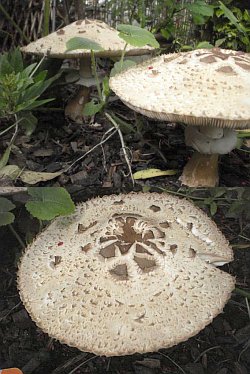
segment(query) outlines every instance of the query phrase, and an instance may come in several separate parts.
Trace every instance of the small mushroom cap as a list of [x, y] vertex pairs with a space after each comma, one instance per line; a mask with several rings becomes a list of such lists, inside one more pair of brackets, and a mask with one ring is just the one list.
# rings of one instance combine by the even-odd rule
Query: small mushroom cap
[[234, 287], [234, 278], [209, 263], [224, 263], [232, 260], [232, 251], [227, 241], [215, 225], [204, 213], [189, 202], [166, 194], [132, 193], [127, 195], [114, 195], [93, 199], [77, 206], [76, 211], [72, 216], [58, 218], [40, 234], [27, 249], [21, 259], [18, 274], [18, 285], [23, 303], [37, 325], [51, 336], [71, 346], [100, 355], [112, 356], [148, 352], [175, 345], [194, 335], [211, 322], [216, 315], [221, 312]]
[[[76, 21], [48, 35], [33, 42], [26, 46], [21, 48], [22, 52], [43, 56], [44, 54], [51, 57], [64, 59], [65, 58], [78, 58], [90, 56], [91, 50], [81, 49], [70, 51], [66, 51], [66, 42], [73, 37], [81, 37], [89, 39], [100, 44], [103, 49], [102, 51], [95, 51], [95, 56], [105, 57], [114, 56], [120, 56], [125, 46], [125, 42], [118, 36], [119, 32], [100, 20], [90, 20], [86, 19]], [[131, 46], [127, 46], [126, 51], [126, 55], [141, 55], [149, 53], [154, 49], [149, 46], [139, 48]]]
[[216, 48], [212, 49], [201, 49], [183, 53], [162, 55], [146, 63], [130, 69], [110, 79], [110, 87], [121, 99], [127, 106], [149, 117], [162, 120], [180, 122], [188, 124], [201, 126], [234, 127], [242, 128], [250, 126], [250, 54], [242, 52]]

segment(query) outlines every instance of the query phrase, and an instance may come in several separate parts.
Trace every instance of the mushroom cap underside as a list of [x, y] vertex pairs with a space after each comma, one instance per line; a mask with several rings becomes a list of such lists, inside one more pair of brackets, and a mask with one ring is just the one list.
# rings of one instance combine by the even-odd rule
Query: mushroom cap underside
[[140, 113], [152, 118], [173, 122], [181, 122], [192, 125], [242, 128], [250, 126], [250, 55], [243, 52], [215, 48], [211, 49], [201, 49], [192, 51], [159, 56], [143, 64], [133, 67], [122, 73], [111, 78], [110, 83], [111, 88], [127, 106]]
[[153, 194], [134, 193], [126, 195], [114, 195], [93, 199], [77, 206], [76, 211], [72, 216], [58, 218], [40, 234], [26, 250], [20, 262], [18, 274], [18, 285], [22, 301], [32, 318], [41, 329], [62, 342], [88, 352], [109, 356], [148, 352], [175, 345], [194, 335], [211, 322], [216, 315], [221, 312], [234, 287], [234, 278], [209, 263], [224, 263], [232, 260], [232, 251], [227, 241], [215, 225], [204, 213], [187, 201], [165, 194]]
[[[86, 38], [99, 44], [104, 49], [100, 51], [95, 51], [95, 56], [103, 57], [120, 56], [125, 46], [125, 42], [118, 36], [119, 32], [102, 21], [85, 19], [76, 21], [60, 29], [21, 48], [22, 52], [39, 55], [46, 55], [50, 57], [63, 59], [66, 58], [77, 58], [86, 57], [91, 55], [91, 51], [86, 49], [79, 49], [70, 51], [66, 51], [66, 42], [73, 37], [79, 37]], [[147, 45], [141, 48], [130, 46], [128, 45], [126, 49], [126, 55], [140, 55], [147, 54], [153, 51], [155, 49]]]

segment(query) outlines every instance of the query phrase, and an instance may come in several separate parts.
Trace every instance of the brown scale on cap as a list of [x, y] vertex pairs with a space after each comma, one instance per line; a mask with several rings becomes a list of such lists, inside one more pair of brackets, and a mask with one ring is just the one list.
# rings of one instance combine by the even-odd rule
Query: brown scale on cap
[[[93, 199], [76, 207], [76, 211], [72, 216], [58, 218], [41, 233], [27, 249], [21, 259], [18, 274], [18, 285], [22, 301], [32, 318], [41, 329], [62, 342], [88, 352], [109, 356], [123, 355], [153, 351], [178, 344], [199, 332], [222, 310], [234, 287], [234, 279], [228, 274], [218, 269], [210, 263], [226, 263], [232, 260], [232, 251], [226, 240], [211, 220], [201, 211], [189, 202], [166, 194], [132, 193], [127, 195], [114, 195]], [[151, 210], [152, 205], [159, 207], [157, 211]]]

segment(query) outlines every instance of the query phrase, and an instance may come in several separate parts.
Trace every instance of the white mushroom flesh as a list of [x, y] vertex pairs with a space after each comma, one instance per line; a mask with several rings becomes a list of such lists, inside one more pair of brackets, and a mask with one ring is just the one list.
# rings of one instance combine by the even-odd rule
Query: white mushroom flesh
[[97, 198], [77, 206], [75, 214], [69, 217], [56, 219], [46, 230], [42, 232], [28, 248], [21, 259], [18, 275], [18, 285], [22, 301], [36, 324], [51, 336], [82, 350], [108, 356], [154, 351], [164, 347], [169, 347], [187, 339], [200, 331], [222, 310], [234, 287], [234, 278], [208, 263], [214, 260], [228, 262], [232, 260], [232, 251], [227, 241], [214, 224], [205, 214], [188, 201], [164, 194], [146, 194], [140, 193]]
[[237, 134], [235, 130], [231, 129], [225, 129], [213, 127], [207, 127], [187, 126], [185, 129], [185, 141], [186, 145], [193, 147], [194, 149], [203, 154], [226, 154], [232, 151], [236, 147], [237, 143]]
[[148, 62], [132, 68], [110, 79], [110, 87], [121, 99], [126, 105], [143, 114], [153, 118], [169, 121], [178, 121], [193, 125], [225, 127], [246, 127], [250, 125], [250, 108], [249, 104], [250, 80], [250, 55], [243, 52], [215, 48], [213, 49], [203, 49], [175, 54], [162, 55]]

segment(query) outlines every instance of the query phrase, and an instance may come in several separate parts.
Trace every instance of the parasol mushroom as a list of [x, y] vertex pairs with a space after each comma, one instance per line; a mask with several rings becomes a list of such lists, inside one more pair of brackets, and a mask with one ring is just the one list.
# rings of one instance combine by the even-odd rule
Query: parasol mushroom
[[146, 63], [130, 69], [110, 79], [110, 87], [121, 99], [125, 104], [134, 110], [152, 118], [173, 122], [182, 122], [187, 125], [185, 133], [186, 144], [191, 146], [197, 151], [185, 167], [181, 179], [182, 183], [194, 187], [204, 186], [212, 187], [218, 184], [218, 155], [227, 153], [236, 147], [237, 137], [234, 128], [240, 129], [250, 127], [250, 55], [243, 52], [215, 48], [194, 50], [190, 52], [165, 55], [160, 56]]
[[[121, 56], [123, 50], [125, 46], [125, 42], [119, 37], [117, 31], [102, 21], [85, 19], [74, 22], [48, 35], [33, 42], [26, 46], [21, 48], [22, 52], [41, 56], [45, 55], [52, 58], [65, 59], [80, 59], [80, 74], [78, 82], [82, 87], [77, 96], [73, 100], [69, 102], [65, 109], [65, 114], [78, 123], [82, 123], [83, 117], [82, 112], [85, 104], [89, 101], [90, 93], [90, 87], [96, 84], [95, 79], [92, 74], [91, 67], [91, 51], [87, 49], [79, 49], [71, 51], [66, 51], [66, 44], [72, 37], [84, 37], [97, 44], [102, 48], [94, 52], [96, 57], [112, 57]], [[150, 46], [146, 46], [142, 48], [127, 46], [126, 51], [126, 55], [136, 56], [148, 54], [154, 49]]]
[[31, 317], [41, 329], [61, 342], [98, 355], [113, 356], [147, 352], [175, 345], [196, 334], [208, 324], [221, 312], [234, 287], [234, 277], [214, 267], [232, 261], [233, 254], [228, 242], [216, 226], [204, 213], [189, 202], [166, 194], [148, 193], [132, 193], [125, 195], [114, 195], [97, 198], [78, 205], [73, 216], [58, 218], [39, 235], [24, 253], [19, 264], [18, 283], [21, 298]]

